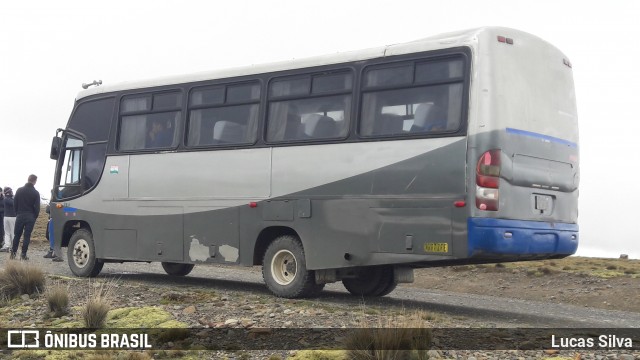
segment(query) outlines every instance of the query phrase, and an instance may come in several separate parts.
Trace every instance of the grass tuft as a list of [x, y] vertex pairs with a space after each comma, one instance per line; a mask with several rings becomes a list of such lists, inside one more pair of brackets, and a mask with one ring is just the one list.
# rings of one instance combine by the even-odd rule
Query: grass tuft
[[432, 338], [430, 329], [424, 327], [424, 319], [429, 317], [422, 311], [416, 311], [408, 315], [403, 314], [387, 318], [386, 321], [381, 320], [377, 328], [361, 328], [357, 329], [345, 339], [346, 357], [355, 360], [396, 359], [410, 358], [420, 360], [429, 358], [427, 352], [431, 345]]
[[45, 288], [45, 276], [41, 269], [35, 266], [24, 262], [12, 261], [8, 261], [5, 266], [4, 270], [0, 271], [0, 297], [7, 299], [11, 299], [19, 296], [25, 294], [29, 295], [42, 293]]
[[165, 293], [163, 295], [162, 293], [161, 304], [166, 304], [179, 303], [183, 302], [187, 299], [187, 295], [177, 292], [173, 291]]
[[61, 282], [56, 282], [53, 286], [47, 289], [46, 295], [48, 306], [49, 311], [53, 313], [55, 317], [59, 317], [64, 315], [68, 313], [69, 297], [69, 285], [65, 286]]
[[113, 296], [115, 286], [115, 282], [109, 282], [105, 283], [96, 283], [89, 286], [89, 292], [87, 296], [87, 302], [81, 310], [81, 314], [85, 327], [95, 329], [104, 327], [106, 322], [108, 313], [111, 308], [111, 303]]

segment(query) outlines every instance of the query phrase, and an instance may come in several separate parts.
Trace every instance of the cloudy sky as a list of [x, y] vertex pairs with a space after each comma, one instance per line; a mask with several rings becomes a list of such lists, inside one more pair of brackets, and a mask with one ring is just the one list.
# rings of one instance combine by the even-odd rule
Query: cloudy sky
[[569, 57], [573, 65], [580, 126], [581, 177], [579, 219], [581, 239], [578, 255], [616, 257], [623, 252], [640, 259], [640, 238], [636, 226], [640, 196], [637, 190], [640, 180], [635, 162], [640, 131], [640, 117], [635, 112], [640, 94], [639, 39], [640, 0], [611, 0], [606, 2], [533, 0], [523, 1], [418, 1], [327, 0], [319, 1], [189, 1], [46, 1], [0, 2], [0, 186], [22, 186], [31, 172], [39, 175], [38, 190], [47, 197], [52, 186], [54, 162], [48, 159], [50, 141], [56, 129], [65, 126], [81, 83], [101, 79], [105, 84], [319, 55], [409, 41], [439, 33], [484, 26], [507, 26], [530, 32], [554, 44]]

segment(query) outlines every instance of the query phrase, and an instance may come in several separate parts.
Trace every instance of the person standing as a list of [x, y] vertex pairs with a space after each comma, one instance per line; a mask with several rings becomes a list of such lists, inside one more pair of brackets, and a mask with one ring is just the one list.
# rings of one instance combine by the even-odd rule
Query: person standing
[[42, 257], [46, 258], [51, 258], [55, 262], [63, 262], [62, 258], [58, 256], [54, 250], [53, 226], [50, 211], [50, 204], [47, 204], [45, 212], [48, 214], [48, 221], [46, 230], [45, 235], [46, 239], [49, 241], [50, 247], [49, 252]]
[[12, 242], [14, 233], [16, 218], [16, 214], [14, 204], [13, 190], [9, 187], [5, 187], [3, 191], [4, 197], [4, 203], [3, 207], [4, 211], [4, 221], [3, 221], [5, 232], [4, 239], [4, 243], [0, 251], [3, 252], [8, 252], [11, 247]]
[[5, 234], [6, 234], [4, 226], [4, 195], [3, 191], [1, 191], [2, 187], [0, 187], [0, 239], [0, 243], [4, 243], [1, 245], [4, 246], [5, 244]]
[[20, 243], [20, 238], [24, 231], [24, 240], [22, 245], [21, 260], [28, 260], [27, 253], [33, 228], [40, 211], [40, 193], [34, 188], [37, 181], [37, 176], [32, 174], [28, 178], [28, 182], [17, 190], [15, 194], [14, 203], [16, 214], [15, 234], [13, 241], [10, 259], [15, 259], [17, 250]]

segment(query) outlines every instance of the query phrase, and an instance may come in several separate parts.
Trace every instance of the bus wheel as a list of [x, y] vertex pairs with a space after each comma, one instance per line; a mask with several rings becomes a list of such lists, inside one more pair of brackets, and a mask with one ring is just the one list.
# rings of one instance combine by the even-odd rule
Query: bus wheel
[[397, 285], [394, 275], [393, 267], [389, 266], [377, 266], [364, 269], [357, 278], [346, 278], [342, 280], [344, 286], [352, 295], [363, 296], [374, 296], [378, 297], [387, 295], [395, 289]]
[[263, 278], [269, 290], [279, 297], [292, 298], [311, 296], [315, 295], [321, 291], [324, 286], [315, 283], [315, 272], [306, 269], [306, 261], [303, 247], [300, 241], [297, 237], [289, 235], [285, 235], [277, 238], [268, 246], [263, 258]]
[[95, 248], [92, 233], [86, 229], [78, 229], [71, 237], [68, 246], [67, 253], [69, 266], [74, 275], [81, 277], [94, 277], [98, 275], [103, 268], [104, 262], [103, 262], [96, 258]]
[[398, 283], [395, 279], [393, 269], [394, 268], [390, 267], [385, 273], [382, 280], [379, 284], [379, 286], [376, 290], [374, 296], [382, 297], [387, 295], [393, 291], [397, 287]]
[[162, 266], [165, 271], [168, 275], [175, 276], [185, 276], [189, 274], [194, 268], [194, 264], [175, 263], [169, 262], [161, 262]]

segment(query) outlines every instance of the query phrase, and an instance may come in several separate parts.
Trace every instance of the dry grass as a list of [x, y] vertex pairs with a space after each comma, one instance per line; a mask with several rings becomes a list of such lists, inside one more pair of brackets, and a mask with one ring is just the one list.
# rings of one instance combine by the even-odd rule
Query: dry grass
[[609, 278], [614, 277], [638, 277], [640, 274], [640, 260], [608, 259], [600, 258], [572, 257], [561, 259], [538, 261], [507, 263], [505, 268], [509, 270], [517, 269], [527, 271], [539, 272], [543, 275], [549, 275], [563, 272]]
[[422, 360], [428, 358], [427, 352], [431, 345], [431, 330], [424, 327], [427, 316], [424, 311], [416, 311], [408, 315], [404, 314], [390, 317], [380, 321], [377, 328], [364, 328], [356, 329], [345, 341], [346, 354], [348, 359], [359, 360], [377, 360], [410, 359]]
[[148, 360], [153, 359], [149, 355], [143, 352], [136, 352], [130, 351], [125, 353], [119, 352], [106, 352], [96, 353], [92, 354], [85, 358], [88, 360]]
[[167, 304], [180, 303], [184, 302], [188, 297], [186, 294], [173, 291], [172, 291], [162, 295], [161, 303], [163, 304]]
[[546, 276], [561, 273], [571, 273], [580, 275], [600, 277], [604, 278], [621, 277], [627, 277], [636, 278], [640, 277], [640, 260], [634, 259], [589, 258], [572, 256], [562, 259], [546, 260], [526, 261], [507, 263], [472, 265], [451, 266], [451, 270], [455, 272], [480, 271], [487, 272], [510, 272], [517, 270], [525, 273], [531, 276]]
[[46, 282], [44, 273], [37, 267], [25, 262], [13, 261], [8, 261], [2, 271], [0, 271], [0, 297], [7, 299], [11, 299], [24, 294], [30, 295], [44, 292]]
[[81, 310], [81, 314], [85, 327], [94, 329], [103, 327], [106, 322], [108, 313], [111, 307], [115, 286], [115, 282], [111, 281], [104, 283], [95, 283], [90, 285], [86, 303]]
[[66, 286], [59, 282], [55, 282], [53, 286], [47, 288], [46, 295], [47, 302], [49, 311], [53, 313], [55, 317], [59, 317], [64, 315], [68, 313], [69, 297], [69, 285]]

